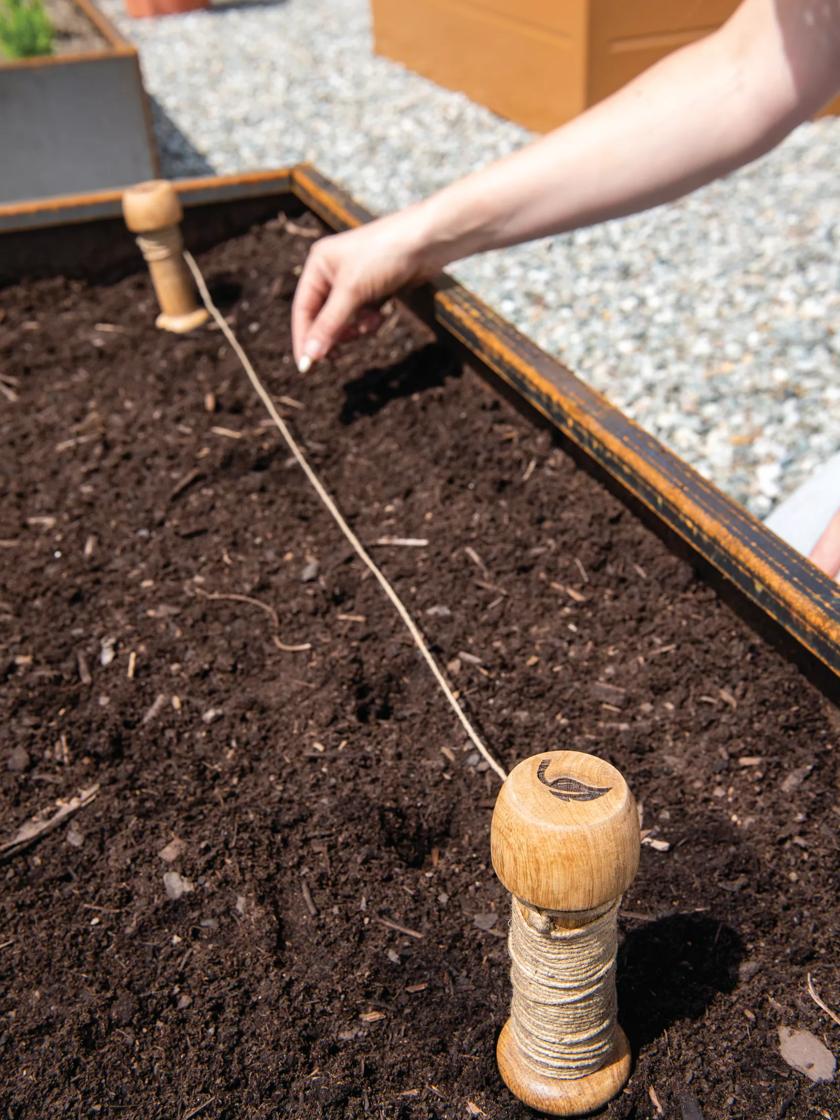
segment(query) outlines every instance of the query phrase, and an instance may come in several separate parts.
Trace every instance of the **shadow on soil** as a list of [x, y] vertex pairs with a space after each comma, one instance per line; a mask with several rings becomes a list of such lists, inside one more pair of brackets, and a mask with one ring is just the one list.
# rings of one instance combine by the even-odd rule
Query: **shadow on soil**
[[390, 366], [367, 370], [361, 377], [345, 385], [346, 399], [340, 414], [342, 424], [349, 424], [359, 417], [375, 415], [391, 401], [430, 389], [442, 387], [449, 379], [460, 377], [461, 371], [458, 359], [451, 351], [437, 343], [430, 343]]
[[619, 1018], [635, 1053], [651, 1042], [679, 1019], [699, 1019], [717, 994], [731, 992], [737, 984], [739, 965], [744, 955], [743, 943], [737, 932], [727, 925], [708, 916], [697, 914], [674, 914], [628, 932], [618, 958], [618, 982]]
[[207, 279], [208, 288], [213, 301], [222, 312], [229, 312], [236, 306], [242, 295], [242, 286], [238, 279], [231, 273], [219, 273]]

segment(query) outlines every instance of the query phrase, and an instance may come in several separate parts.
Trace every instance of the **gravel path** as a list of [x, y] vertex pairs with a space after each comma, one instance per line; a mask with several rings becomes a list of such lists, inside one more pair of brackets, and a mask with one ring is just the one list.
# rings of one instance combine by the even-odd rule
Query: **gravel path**
[[[751, 167], [680, 202], [641, 216], [464, 262], [451, 270], [467, 285], [760, 517], [840, 448], [840, 194], [837, 189], [840, 119], [804, 125], [775, 152]], [[243, 3], [159, 21], [129, 21], [117, 0], [103, 0], [103, 6], [140, 48], [146, 84], [157, 103], [156, 121], [167, 175], [274, 167], [309, 159], [376, 211], [401, 206], [527, 141], [529, 132], [372, 54], [368, 0], [286, 0], [277, 4]]]

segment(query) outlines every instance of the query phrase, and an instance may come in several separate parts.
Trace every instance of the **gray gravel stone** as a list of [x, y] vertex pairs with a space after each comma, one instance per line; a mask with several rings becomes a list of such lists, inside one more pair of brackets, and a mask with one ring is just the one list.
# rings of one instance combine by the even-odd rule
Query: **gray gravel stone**
[[[721, 487], [762, 517], [840, 447], [840, 194], [837, 190], [840, 122], [830, 119], [801, 126], [774, 154], [678, 203], [629, 219], [461, 262], [453, 274]], [[309, 159], [377, 212], [399, 207], [523, 144], [530, 133], [372, 53], [368, 0], [288, 0], [281, 4], [234, 5], [162, 20], [130, 21], [118, 0], [103, 0], [104, 8], [139, 46], [146, 83], [155, 100], [155, 120], [166, 173], [173, 176], [282, 166]]]

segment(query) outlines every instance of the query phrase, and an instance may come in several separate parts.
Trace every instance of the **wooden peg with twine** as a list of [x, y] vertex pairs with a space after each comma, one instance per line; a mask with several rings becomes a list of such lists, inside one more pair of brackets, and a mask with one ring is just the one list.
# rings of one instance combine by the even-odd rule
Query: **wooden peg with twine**
[[136, 235], [137, 243], [147, 263], [161, 310], [156, 320], [157, 327], [176, 333], [186, 333], [203, 325], [208, 320], [208, 312], [198, 301], [193, 282], [183, 257], [183, 243], [180, 226], [183, 215], [181, 204], [173, 185], [165, 180], [155, 180], [136, 185], [126, 190], [122, 197], [123, 214], [128, 229]]
[[613, 766], [593, 756], [573, 751], [553, 751], [528, 758], [511, 770], [497, 798], [491, 826], [491, 853], [495, 872], [513, 897], [509, 944], [513, 993], [510, 1016], [497, 1042], [498, 1070], [509, 1089], [529, 1107], [558, 1116], [579, 1116], [598, 1109], [619, 1092], [630, 1076], [630, 1046], [616, 1019], [617, 912], [620, 898], [635, 876], [639, 860], [640, 842], [638, 812], [624, 778]]

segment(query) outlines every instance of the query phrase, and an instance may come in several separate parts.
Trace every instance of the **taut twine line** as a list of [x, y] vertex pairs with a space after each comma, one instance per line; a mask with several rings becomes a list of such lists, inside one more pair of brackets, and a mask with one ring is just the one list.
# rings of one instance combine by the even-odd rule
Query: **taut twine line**
[[494, 758], [476, 732], [440, 670], [419, 628], [393, 587], [369, 555], [359, 539], [347, 523], [334, 501], [309, 463], [278, 411], [230, 326], [214, 304], [200, 269], [189, 251], [184, 250], [183, 256], [192, 274], [202, 301], [234, 351], [254, 388], [308, 480], [344, 535], [366, 567], [370, 570], [397, 611], [443, 692], [475, 747], [500, 779], [504, 781], [507, 775], [500, 763]]

